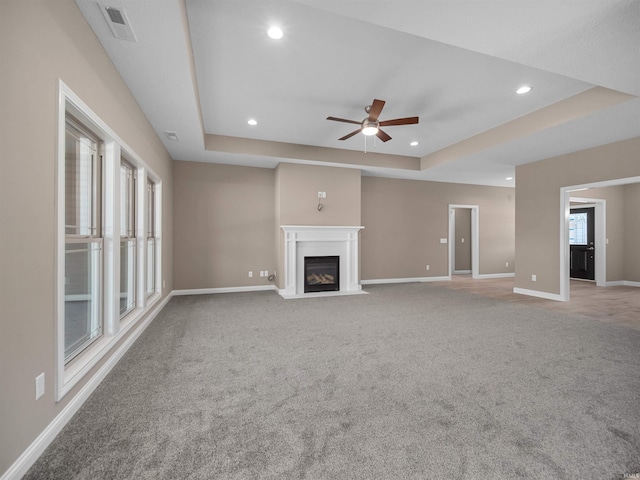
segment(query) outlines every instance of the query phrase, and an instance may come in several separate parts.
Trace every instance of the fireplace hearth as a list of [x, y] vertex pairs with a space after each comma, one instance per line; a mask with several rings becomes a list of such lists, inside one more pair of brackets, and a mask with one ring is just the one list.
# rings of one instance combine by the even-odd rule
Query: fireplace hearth
[[315, 292], [336, 291], [340, 291], [340, 256], [308, 256], [304, 258], [304, 293]]

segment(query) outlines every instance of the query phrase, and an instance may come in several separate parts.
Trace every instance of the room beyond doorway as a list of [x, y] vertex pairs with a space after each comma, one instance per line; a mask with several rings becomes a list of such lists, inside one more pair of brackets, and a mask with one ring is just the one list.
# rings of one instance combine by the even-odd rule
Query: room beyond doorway
[[453, 274], [472, 274], [471, 265], [472, 254], [471, 249], [471, 209], [463, 208], [455, 208], [454, 237], [454, 242], [452, 250], [452, 264]]
[[[449, 223], [448, 246], [449, 263], [448, 274], [449, 278], [456, 273], [470, 274], [474, 278], [478, 278], [479, 274], [479, 205], [471, 205], [449, 204]], [[457, 236], [456, 231], [456, 211], [459, 215], [464, 217], [463, 223], [467, 223], [466, 218], [469, 218], [468, 223], [468, 229], [465, 230], [464, 236]], [[464, 263], [456, 264], [456, 251], [460, 256], [469, 258], [462, 259]], [[464, 264], [465, 268], [461, 268]]]

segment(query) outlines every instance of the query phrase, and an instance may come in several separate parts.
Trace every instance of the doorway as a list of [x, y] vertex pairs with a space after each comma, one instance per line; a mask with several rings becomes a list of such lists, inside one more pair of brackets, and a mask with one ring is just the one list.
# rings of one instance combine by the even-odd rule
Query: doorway
[[466, 274], [472, 274], [472, 269], [471, 260], [472, 256], [471, 247], [471, 209], [465, 208], [456, 208], [455, 213], [453, 242], [452, 255], [452, 273], [457, 275]]
[[595, 203], [596, 209], [595, 213], [596, 217], [595, 248], [597, 252], [595, 270], [596, 286], [606, 286], [606, 238], [605, 201], [589, 198], [577, 199], [572, 195], [579, 195], [579, 191], [591, 188], [598, 188], [640, 183], [640, 177], [625, 178], [578, 185], [560, 187], [560, 246], [559, 259], [560, 293], [557, 299], [565, 302], [570, 300], [569, 265], [569, 218], [571, 203], [577, 201]]
[[454, 274], [471, 274], [474, 279], [479, 277], [479, 205], [469, 205], [449, 204], [449, 232], [448, 239], [442, 239], [441, 243], [448, 242], [449, 264], [449, 278]]
[[569, 216], [569, 248], [570, 278], [575, 279], [595, 281], [595, 259], [596, 255], [595, 244], [595, 206], [588, 206], [590, 207], [571, 208]]

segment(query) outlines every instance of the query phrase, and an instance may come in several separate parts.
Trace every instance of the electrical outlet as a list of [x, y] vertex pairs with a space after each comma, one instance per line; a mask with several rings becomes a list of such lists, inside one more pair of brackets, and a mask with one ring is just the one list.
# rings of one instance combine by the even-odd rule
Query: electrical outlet
[[509, 262], [506, 262], [506, 267], [509, 267]]
[[537, 276], [534, 274], [531, 275], [531, 280], [534, 282], [538, 281], [537, 280]]
[[268, 277], [269, 276], [269, 272], [267, 271], [265, 271], [264, 274], [265, 277]]
[[36, 377], [35, 382], [35, 396], [36, 400], [37, 400], [43, 396], [45, 391], [45, 375], [46, 374], [42, 373]]
[[248, 277], [251, 278], [253, 277], [253, 271], [249, 271], [248, 273]]
[[430, 269], [430, 265], [427, 264], [426, 266], [426, 270], [429, 271]]
[[465, 239], [463, 238], [461, 238], [461, 243], [465, 243]]

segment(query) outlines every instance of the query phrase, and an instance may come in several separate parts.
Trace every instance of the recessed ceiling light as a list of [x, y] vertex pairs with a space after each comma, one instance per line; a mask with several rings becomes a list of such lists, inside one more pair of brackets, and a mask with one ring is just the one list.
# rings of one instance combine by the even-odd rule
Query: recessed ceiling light
[[532, 87], [527, 85], [524, 85], [520, 87], [516, 90], [517, 95], [518, 94], [524, 94], [529, 93], [532, 89]]
[[416, 146], [420, 143], [417, 141], [413, 141], [409, 144], [412, 146]]
[[257, 121], [254, 119], [249, 119], [247, 123], [252, 126], [253, 126], [257, 125]]
[[275, 39], [280, 39], [283, 37], [283, 33], [282, 29], [277, 26], [274, 26], [270, 27], [267, 33], [270, 38]]
[[507, 178], [504, 180], [510, 181], [508, 180], [513, 180], [513, 177], [505, 177]]

